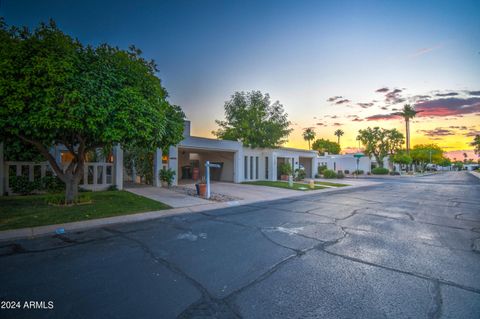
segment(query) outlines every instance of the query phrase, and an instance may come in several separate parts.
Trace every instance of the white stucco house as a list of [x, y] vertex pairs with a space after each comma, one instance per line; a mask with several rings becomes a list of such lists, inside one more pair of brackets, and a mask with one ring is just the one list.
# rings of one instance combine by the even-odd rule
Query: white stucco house
[[[190, 121], [185, 121], [184, 138], [178, 145], [170, 147], [165, 153], [160, 149], [155, 150], [153, 160], [153, 185], [160, 187], [159, 171], [164, 167], [175, 171], [174, 185], [194, 183], [205, 176], [205, 165], [206, 161], [217, 164], [222, 168], [211, 168], [211, 180], [238, 183], [249, 181], [265, 180], [274, 181], [280, 179], [280, 165], [288, 162], [294, 170], [301, 169], [305, 170], [306, 178], [314, 178], [320, 165], [325, 165], [330, 169], [336, 171], [347, 171], [354, 172], [357, 168], [357, 161], [352, 154], [348, 155], [331, 155], [319, 156], [317, 151], [284, 147], [276, 148], [252, 148], [244, 146], [241, 142], [215, 139], [193, 136], [190, 129], [191, 125]], [[125, 182], [138, 182], [134, 172], [127, 175], [123, 159], [123, 152], [120, 146], [114, 146], [112, 155], [107, 158], [100, 157], [94, 162], [85, 163], [85, 171], [80, 186], [85, 189], [96, 190], [103, 190], [115, 185], [118, 189], [122, 189]], [[0, 194], [9, 193], [9, 176], [16, 175], [27, 176], [31, 181], [44, 176], [53, 173], [47, 162], [4, 162], [3, 146], [0, 142]], [[50, 151], [58, 163], [65, 166], [69, 162], [70, 154], [60, 145], [53, 147]], [[358, 163], [358, 168], [366, 173], [371, 171], [371, 159], [363, 156]]]

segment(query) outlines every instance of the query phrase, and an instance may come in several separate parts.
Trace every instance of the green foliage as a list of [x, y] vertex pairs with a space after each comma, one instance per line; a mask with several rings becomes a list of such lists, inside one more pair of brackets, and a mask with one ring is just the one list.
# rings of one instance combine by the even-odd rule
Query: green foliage
[[295, 179], [298, 181], [302, 180], [306, 178], [306, 174], [305, 170], [301, 169], [296, 169], [296, 174]]
[[443, 149], [436, 144], [418, 144], [413, 147], [410, 154], [414, 163], [423, 171], [425, 170], [427, 164], [430, 163], [434, 164], [438, 164], [442, 162], [444, 158], [443, 153]]
[[279, 168], [281, 176], [282, 175], [291, 175], [292, 173], [292, 166], [288, 163], [282, 163]]
[[51, 193], [60, 192], [65, 190], [65, 183], [58, 178], [57, 176], [48, 175], [43, 177], [40, 180], [40, 186], [39, 190], [42, 190]]
[[411, 156], [407, 155], [406, 152], [402, 151], [398, 151], [400, 152], [395, 153], [392, 158], [394, 163], [405, 165], [409, 165], [412, 163], [412, 159]]
[[385, 175], [389, 173], [389, 170], [387, 168], [381, 167], [376, 167], [371, 170], [371, 172], [372, 174], [377, 175]]
[[408, 120], [414, 118], [418, 112], [415, 108], [408, 104], [406, 104], [400, 112], [395, 113], [393, 114], [398, 115], [402, 117], [406, 120]]
[[141, 177], [142, 181], [148, 184], [152, 184], [153, 180], [153, 159], [154, 155], [151, 149], [145, 148], [141, 146], [127, 146], [124, 150], [124, 164], [126, 172], [129, 176], [133, 173], [132, 168], [135, 168], [136, 175]]
[[171, 186], [172, 183], [176, 173], [174, 170], [170, 169], [162, 168], [159, 172], [160, 181], [165, 182], [169, 185], [167, 186]]
[[324, 178], [330, 179], [335, 178], [337, 178], [337, 175], [333, 170], [327, 169], [323, 171], [323, 174]]
[[215, 120], [219, 126], [219, 130], [211, 132], [216, 136], [221, 139], [227, 140], [240, 141], [246, 146], [253, 147], [260, 147], [275, 148], [285, 143], [288, 136], [292, 130], [288, 127], [292, 124], [288, 121], [287, 115], [284, 111], [283, 105], [277, 101], [272, 104], [268, 94], [263, 94], [259, 91], [253, 91], [249, 92], [235, 92], [232, 96], [230, 100], [225, 103], [225, 121]]
[[327, 151], [328, 154], [339, 154], [339, 153], [341, 149], [339, 144], [325, 139], [318, 139], [312, 144], [312, 149], [318, 151], [320, 155], [324, 155]]
[[353, 173], [353, 174], [358, 175], [363, 175], [364, 173], [364, 171], [362, 170], [355, 170]]
[[[104, 44], [95, 47], [86, 46], [59, 30], [54, 23], [49, 24], [42, 24], [32, 32], [26, 29], [8, 28], [4, 23], [0, 25], [0, 138], [15, 138], [27, 142], [46, 158], [60, 179], [76, 188], [81, 177], [85, 155], [88, 151], [118, 143], [126, 147], [131, 145], [152, 150], [182, 139], [183, 115], [180, 108], [168, 104], [166, 91], [155, 74], [157, 70], [154, 62], [145, 60], [141, 55], [141, 51], [134, 47], [124, 50]], [[64, 144], [75, 159], [64, 172], [47, 151], [54, 144]]]
[[3, 141], [4, 143], [4, 151], [5, 161], [17, 161], [40, 162], [45, 161], [45, 158], [39, 153], [37, 149], [34, 148], [30, 145], [22, 141], [17, 138], [9, 137], [5, 136]]
[[452, 163], [450, 159], [446, 157], [442, 157], [442, 159], [437, 163], [438, 165], [443, 167], [447, 167], [452, 165]]
[[455, 169], [460, 170], [462, 170], [464, 165], [461, 161], [456, 161], [455, 163], [454, 161], [454, 165], [453, 163]]
[[34, 181], [30, 181], [28, 177], [26, 176], [11, 176], [9, 180], [9, 186], [12, 191], [16, 194], [26, 195], [30, 194], [35, 190], [38, 188], [38, 184]]
[[364, 153], [368, 156], [374, 156], [379, 166], [383, 168], [383, 160], [386, 156], [390, 154], [394, 154], [400, 147], [404, 143], [404, 139], [403, 135], [398, 130], [394, 129], [389, 130], [377, 127], [372, 128], [368, 127], [367, 129], [359, 130], [359, 134], [356, 138], [364, 145]]
[[319, 175], [323, 174], [323, 173], [327, 168], [327, 166], [325, 165], [321, 165], [319, 166], [318, 167], [318, 173]]

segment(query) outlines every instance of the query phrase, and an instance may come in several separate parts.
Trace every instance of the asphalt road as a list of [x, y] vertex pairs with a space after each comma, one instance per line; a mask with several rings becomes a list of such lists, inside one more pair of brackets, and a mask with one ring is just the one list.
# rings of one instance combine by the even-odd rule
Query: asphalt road
[[0, 318], [236, 318], [480, 318], [480, 181], [466, 172], [452, 172], [433, 176], [404, 178], [379, 185], [219, 210], [68, 234], [61, 237], [50, 237], [0, 244], [0, 301], [53, 301], [54, 310], [0, 310]]

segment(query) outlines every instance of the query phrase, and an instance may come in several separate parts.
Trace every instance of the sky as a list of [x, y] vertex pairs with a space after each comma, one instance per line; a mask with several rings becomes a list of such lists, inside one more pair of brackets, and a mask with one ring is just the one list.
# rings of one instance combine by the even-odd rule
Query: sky
[[[145, 57], [157, 61], [161, 81], [169, 93], [169, 101], [182, 107], [192, 125], [192, 134], [212, 138], [211, 131], [216, 129], [215, 120], [224, 118], [224, 104], [235, 91], [259, 90], [283, 104], [294, 129], [286, 146], [306, 149], [307, 143], [302, 138], [302, 131], [308, 127], [314, 128], [318, 138], [336, 139], [333, 133], [338, 127], [345, 132], [340, 144], [347, 153], [357, 147], [356, 137], [359, 129], [375, 126], [405, 130], [403, 120], [390, 115], [408, 102], [422, 111], [411, 125], [411, 144], [436, 143], [448, 151], [457, 151], [455, 157], [463, 159], [463, 150], [468, 150], [475, 134], [480, 133], [480, 1], [232, 1], [90, 1], [48, 1], [0, 0], [0, 13], [9, 25], [35, 27], [40, 22], [53, 18], [63, 31], [85, 43], [96, 45], [105, 42], [125, 49], [132, 44], [141, 49]], [[470, 150], [468, 157], [476, 158]]]

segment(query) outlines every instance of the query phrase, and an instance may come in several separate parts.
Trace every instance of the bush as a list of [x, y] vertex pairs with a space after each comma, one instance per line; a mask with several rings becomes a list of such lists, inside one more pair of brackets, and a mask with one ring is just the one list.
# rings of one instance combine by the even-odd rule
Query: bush
[[292, 173], [292, 168], [290, 164], [288, 163], [282, 163], [280, 166], [280, 174], [283, 175], [291, 175]]
[[343, 172], [342, 171], [338, 171], [337, 176], [338, 179], [341, 179], [345, 177]]
[[394, 175], [400, 175], [400, 173], [396, 171], [391, 171], [393, 172], [388, 173], [393, 176]]
[[364, 171], [362, 170], [355, 170], [353, 173], [353, 174], [358, 175], [363, 175], [364, 173]]
[[296, 180], [298, 181], [302, 180], [306, 178], [306, 174], [305, 170], [301, 169], [297, 169], [296, 172]]
[[322, 165], [318, 166], [318, 175], [322, 175], [323, 173], [327, 168], [327, 166], [325, 165]]
[[31, 194], [34, 190], [38, 188], [38, 182], [35, 182], [29, 181], [29, 178], [25, 176], [11, 176], [9, 180], [9, 186], [13, 193], [21, 194], [22, 195], [26, 195]]
[[315, 177], [316, 178], [320, 178], [321, 176], [319, 174], [315, 174], [314, 178]]
[[344, 170], [344, 174], [350, 174], [350, 171], [348, 170]]
[[385, 175], [389, 173], [389, 170], [386, 168], [380, 167], [376, 167], [372, 169], [372, 174], [377, 175]]
[[52, 193], [61, 192], [65, 190], [65, 184], [56, 176], [49, 175], [42, 177], [40, 180], [39, 186], [39, 190], [43, 190], [47, 192]]
[[167, 186], [171, 186], [172, 183], [176, 173], [175, 174], [175, 170], [162, 168], [159, 173], [160, 180], [163, 182], [165, 182], [169, 185]]
[[324, 178], [336, 178], [337, 176], [337, 174], [332, 170], [327, 169], [323, 171], [323, 174]]

